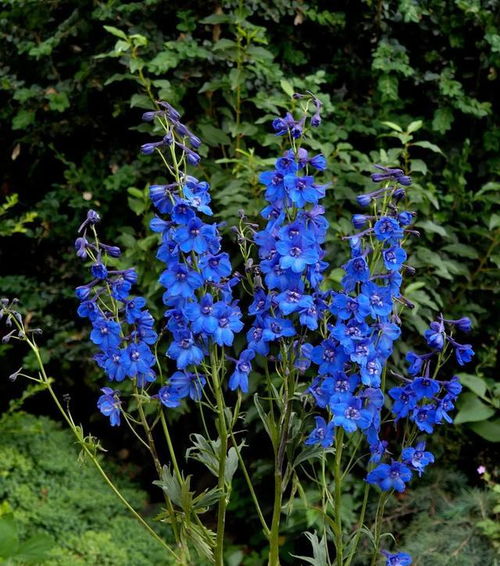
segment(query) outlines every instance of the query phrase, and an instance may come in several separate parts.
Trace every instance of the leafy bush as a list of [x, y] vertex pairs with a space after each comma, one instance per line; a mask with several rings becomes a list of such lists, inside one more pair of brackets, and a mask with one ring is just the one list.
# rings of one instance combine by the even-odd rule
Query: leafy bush
[[[35, 417], [22, 412], [11, 415], [5, 415], [0, 422], [2, 441], [0, 445], [0, 501], [7, 502], [9, 507], [1, 508], [4, 513], [10, 508], [13, 512], [21, 541], [36, 535], [46, 534], [53, 540], [54, 546], [41, 564], [45, 566], [83, 566], [87, 565], [126, 566], [132, 565], [147, 566], [154, 563], [168, 564], [164, 553], [127, 512], [90, 464], [77, 461], [77, 452], [71, 445], [73, 440], [70, 432], [61, 430], [58, 424], [45, 417]], [[147, 496], [126, 479], [122, 477], [121, 484], [127, 497], [136, 509], [144, 509], [147, 503]]]

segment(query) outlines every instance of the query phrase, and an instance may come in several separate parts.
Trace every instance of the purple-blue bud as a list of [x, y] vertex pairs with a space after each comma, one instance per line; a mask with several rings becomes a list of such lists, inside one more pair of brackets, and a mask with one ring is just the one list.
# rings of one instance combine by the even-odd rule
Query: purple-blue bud
[[99, 222], [100, 221], [100, 217], [98, 213], [92, 209], [87, 212], [87, 219], [88, 223], [93, 224], [95, 224]]
[[91, 290], [90, 286], [84, 285], [76, 288], [75, 291], [77, 298], [83, 301], [87, 299], [90, 296]]
[[111, 246], [103, 244], [100, 244], [100, 246], [106, 253], [112, 257], [120, 257], [121, 255], [121, 251], [119, 247], [115, 246]]
[[77, 257], [84, 259], [87, 257], [87, 249], [88, 243], [86, 239], [82, 237], [80, 237], [75, 240], [74, 246], [76, 250], [76, 253]]
[[365, 194], [361, 195], [358, 195], [356, 198], [357, 201], [360, 206], [369, 206], [370, 202], [371, 204], [372, 196], [369, 194]]
[[171, 120], [176, 121], [181, 117], [180, 113], [168, 103], [163, 101], [158, 101], [158, 104], [167, 110], [168, 115]]
[[414, 213], [407, 211], [403, 211], [398, 215], [398, 219], [400, 223], [400, 224], [404, 226], [409, 225], [413, 222], [413, 219]]
[[411, 177], [410, 177], [406, 175], [398, 175], [397, 178], [397, 180], [401, 185], [406, 186], [410, 186], [412, 182]]
[[202, 143], [202, 141], [198, 137], [191, 133], [189, 135], [189, 142], [193, 148], [197, 149]]
[[162, 145], [163, 141], [161, 142], [148, 143], [141, 145], [140, 151], [145, 155], [149, 155], [153, 153], [158, 146]]
[[472, 324], [470, 319], [467, 317], [463, 317], [457, 320], [453, 321], [452, 321], [459, 330], [465, 332], [470, 332], [472, 328]]
[[357, 229], [362, 228], [366, 223], [369, 217], [365, 215], [361, 214], [354, 214], [352, 218], [352, 222], [353, 226]]
[[401, 187], [397, 189], [396, 189], [393, 194], [392, 196], [394, 200], [398, 201], [405, 197], [406, 195], [406, 191]]
[[188, 163], [194, 166], [198, 165], [201, 159], [201, 157], [196, 153], [186, 148], [186, 158]]
[[321, 123], [321, 119], [319, 111], [318, 112], [314, 114], [311, 118], [310, 123], [311, 127], [315, 127], [314, 128], [318, 127]]
[[142, 118], [143, 121], [150, 121], [154, 120], [155, 116], [156, 116], [157, 112], [152, 111], [148, 111], [148, 112], [143, 113]]

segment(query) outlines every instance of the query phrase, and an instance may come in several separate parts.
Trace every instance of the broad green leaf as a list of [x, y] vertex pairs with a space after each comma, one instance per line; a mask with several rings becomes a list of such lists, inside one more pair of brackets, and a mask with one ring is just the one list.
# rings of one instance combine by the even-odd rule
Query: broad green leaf
[[51, 537], [43, 533], [33, 536], [20, 544], [16, 558], [21, 562], [30, 564], [39, 563], [46, 558], [50, 550], [54, 547], [55, 543]]
[[228, 135], [221, 129], [217, 128], [210, 124], [205, 124], [197, 126], [200, 132], [200, 136], [203, 140], [206, 143], [210, 146], [229, 145], [231, 141]]
[[113, 35], [122, 39], [125, 40], [127, 39], [127, 35], [121, 30], [117, 28], [112, 26], [104, 25], [104, 29]]
[[12, 129], [16, 130], [25, 129], [34, 122], [35, 118], [35, 112], [30, 110], [21, 109], [14, 117], [12, 121]]
[[56, 93], [51, 93], [47, 95], [50, 110], [56, 110], [54, 111], [62, 112], [70, 106], [70, 102], [68, 96], [65, 92], [54, 92]]
[[479, 256], [478, 251], [474, 248], [465, 244], [456, 243], [454, 244], [449, 244], [443, 247], [442, 249], [450, 253], [459, 257], [465, 257], [471, 259], [477, 259]]
[[421, 120], [416, 120], [418, 121], [414, 121], [409, 124], [406, 131], [408, 133], [412, 133], [422, 128], [423, 124], [423, 121]]
[[0, 518], [0, 558], [8, 558], [16, 555], [18, 551], [19, 543], [16, 524], [11, 513], [4, 515]]
[[209, 16], [200, 20], [199, 23], [202, 24], [211, 24], [230, 23], [233, 19], [232, 15], [220, 14], [213, 14]]
[[452, 111], [448, 108], [440, 108], [435, 111], [434, 116], [432, 123], [432, 127], [434, 131], [438, 131], [440, 133], [444, 133], [450, 129], [453, 122], [454, 118]]
[[470, 422], [484, 421], [494, 415], [495, 410], [484, 403], [473, 393], [466, 393], [461, 396], [459, 403], [459, 410], [454, 420], [454, 424], [460, 424]]
[[443, 154], [442, 150], [436, 145], [430, 142], [426, 141], [416, 141], [418, 142], [414, 142], [410, 145], [420, 147], [434, 151], [432, 152]]
[[485, 381], [481, 377], [469, 374], [461, 373], [458, 376], [462, 384], [468, 388], [478, 396], [480, 397], [484, 397], [487, 390], [487, 385]]
[[424, 220], [426, 221], [421, 221], [416, 224], [416, 227], [428, 232], [440, 234], [443, 237], [447, 237], [448, 234], [444, 228], [430, 220]]
[[500, 418], [495, 420], [489, 420], [470, 424], [469, 427], [477, 434], [490, 442], [500, 442]]
[[285, 79], [280, 80], [280, 84], [284, 92], [290, 97], [292, 97], [294, 93], [294, 89], [291, 83]]
[[382, 121], [381, 123], [398, 132], [403, 133], [403, 131], [402, 127], [397, 124], [393, 122], [387, 121]]

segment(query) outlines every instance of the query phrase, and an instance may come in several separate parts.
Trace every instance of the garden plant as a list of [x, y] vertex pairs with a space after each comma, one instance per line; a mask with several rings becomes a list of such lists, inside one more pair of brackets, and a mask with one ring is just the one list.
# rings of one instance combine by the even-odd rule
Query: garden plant
[[[100, 465], [97, 439], [85, 435], [54, 391], [35, 338], [39, 330], [30, 328], [13, 301], [2, 299], [2, 315], [12, 330], [3, 338], [26, 341], [38, 362], [38, 376], [28, 376], [20, 369], [12, 378], [23, 376], [47, 388], [86, 453], [121, 501], [178, 564], [193, 564], [205, 560], [218, 566], [224, 565], [225, 529], [234, 476], [243, 475], [268, 545], [268, 564], [280, 565], [280, 533], [292, 495], [303, 492], [302, 477], [312, 477], [321, 497], [310, 505], [321, 518], [319, 531], [306, 533], [313, 546], [313, 556], [303, 561], [348, 566], [356, 561], [360, 539], [370, 539], [370, 564], [411, 565], [411, 555], [397, 550], [382, 530], [383, 511], [392, 492], [403, 493], [408, 483], [422, 475], [435, 458], [426, 444], [437, 426], [448, 422], [462, 387], [457, 377], [442, 377], [445, 363], [467, 364], [475, 353], [459, 336], [472, 330], [469, 317], [450, 320], [441, 314], [424, 333], [423, 353], [407, 352], [405, 368], [392, 365], [393, 344], [399, 339], [406, 311], [414, 306], [404, 295], [404, 277], [416, 275], [407, 262], [406, 241], [418, 235], [411, 206], [411, 179], [403, 169], [374, 164], [373, 191], [356, 196], [363, 210], [352, 217], [354, 233], [343, 238], [350, 251], [339, 291], [328, 289], [323, 275], [329, 266], [324, 247], [328, 226], [321, 203], [332, 184], [316, 180], [328, 170], [326, 158], [307, 149], [315, 128], [320, 127], [322, 102], [311, 92], [293, 94], [295, 113], [273, 119], [272, 128], [284, 143], [273, 169], [260, 173], [267, 203], [257, 220], [241, 212], [233, 230], [241, 255], [241, 273], [233, 269], [234, 258], [224, 251], [219, 224], [205, 221], [212, 215], [209, 183], [192, 175], [202, 160], [197, 151], [202, 142], [183, 122], [180, 113], [167, 102], [158, 100], [156, 110], [143, 113], [143, 121], [152, 122], [158, 140], [141, 145], [142, 154], [160, 157], [165, 167], [165, 183], [150, 185], [149, 193], [156, 212], [149, 227], [161, 236], [157, 254], [165, 319], [155, 321], [148, 309], [146, 299], [133, 293], [138, 274], [133, 268], [119, 269], [120, 247], [101, 242], [98, 232], [101, 216], [89, 209], [75, 240], [76, 255], [90, 264], [91, 281], [76, 288], [79, 316], [91, 320], [90, 340], [99, 349], [94, 358], [108, 380], [96, 405], [112, 426], [127, 425], [152, 456], [166, 504], [158, 518], [168, 528], [170, 543], [133, 508]], [[251, 403], [257, 412], [271, 444], [274, 485], [272, 515], [265, 517], [246, 464], [245, 417]], [[203, 464], [215, 476], [212, 486], [200, 492], [192, 488], [192, 477], [184, 473], [175, 450], [167, 415], [188, 402], [200, 415], [201, 431], [193, 434], [184, 455]], [[362, 506], [353, 528], [345, 529], [342, 512], [343, 483], [349, 473], [364, 484]], [[371, 497], [379, 498], [373, 522], [368, 524], [365, 511]], [[160, 438], [169, 455], [161, 457]]]
[[82, 0], [7, 0], [0, 8], [0, 123], [4, 139], [1, 153], [0, 218], [0, 358], [4, 379], [0, 380], [0, 562], [49, 566], [154, 564], [322, 565], [498, 566], [500, 496], [495, 443], [500, 441], [500, 388], [495, 380], [499, 334], [497, 309], [500, 223], [497, 207], [500, 140], [495, 96], [500, 47], [494, 1], [390, 0], [329, 3], [322, 0], [226, 0], [189, 2]]

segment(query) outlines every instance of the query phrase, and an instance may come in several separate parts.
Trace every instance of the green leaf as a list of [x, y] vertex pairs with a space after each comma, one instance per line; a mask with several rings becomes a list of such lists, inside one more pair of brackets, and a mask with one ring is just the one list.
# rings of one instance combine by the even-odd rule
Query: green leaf
[[143, 200], [140, 200], [130, 197], [126, 200], [128, 200], [128, 205], [131, 210], [137, 215], [142, 215], [146, 208], [146, 205]]
[[130, 100], [130, 107], [132, 108], [137, 107], [142, 109], [151, 110], [155, 109], [154, 105], [150, 98], [146, 95], [140, 94], [134, 94]]
[[113, 35], [122, 39], [125, 40], [127, 39], [127, 35], [121, 30], [117, 28], [112, 26], [104, 25], [104, 29]]
[[449, 244], [443, 247], [442, 249], [454, 255], [459, 257], [463, 257], [471, 259], [476, 259], [480, 256], [477, 250], [471, 246], [465, 244], [457, 243], [454, 244]]
[[230, 23], [232, 20], [232, 16], [224, 14], [213, 14], [201, 20], [200, 19], [199, 23], [204, 24], [211, 24]]
[[468, 422], [477, 422], [486, 420], [492, 416], [495, 412], [494, 408], [489, 407], [484, 403], [473, 393], [466, 393], [461, 396], [459, 403], [459, 410], [454, 420], [454, 424], [460, 424]]
[[411, 144], [412, 146], [416, 146], [431, 150], [432, 151], [436, 153], [439, 153], [444, 155], [441, 149], [436, 145], [428, 141], [423, 140], [425, 141], [418, 141]]
[[272, 421], [270, 417], [264, 410], [261, 404], [257, 392], [254, 395], [254, 403], [260, 418], [269, 437], [274, 447], [276, 441], [276, 437], [277, 433], [276, 426]]
[[433, 130], [440, 133], [444, 133], [450, 129], [453, 122], [454, 118], [452, 111], [448, 108], [440, 108], [435, 111], [433, 120], [432, 125]]
[[489, 220], [488, 225], [489, 230], [492, 230], [500, 226], [500, 215], [496, 214], [492, 214]]
[[484, 421], [470, 424], [469, 427], [477, 434], [490, 442], [500, 442], [500, 419], [489, 421]]
[[203, 124], [198, 127], [201, 134], [201, 138], [210, 146], [229, 145], [231, 141], [228, 135], [221, 129], [217, 128], [210, 124]]
[[484, 397], [487, 390], [487, 385], [485, 381], [480, 377], [475, 375], [460, 373], [458, 376], [462, 384], [468, 388], [478, 396], [480, 397]]
[[292, 97], [295, 91], [291, 83], [285, 79], [282, 79], [280, 82], [281, 87], [285, 93], [286, 94], [290, 97]]
[[430, 220], [424, 220], [426, 221], [421, 221], [416, 224], [416, 228], [421, 228], [427, 232], [436, 233], [443, 237], [447, 237], [448, 235], [445, 229], [441, 226], [435, 223]]
[[21, 109], [12, 120], [12, 129], [17, 130], [25, 129], [35, 121], [35, 112], [30, 110]]
[[398, 132], [403, 133], [403, 129], [397, 124], [393, 122], [387, 121], [383, 121], [382, 124], [387, 126], [392, 129]]
[[421, 120], [416, 120], [418, 121], [414, 121], [409, 124], [406, 131], [408, 133], [412, 133], [422, 128], [423, 126], [423, 121]]
[[16, 524], [11, 513], [4, 515], [0, 518], [0, 558], [8, 558], [16, 555], [18, 551], [19, 543]]
[[70, 102], [68, 96], [66, 92], [57, 92], [55, 93], [51, 93], [46, 96], [48, 100], [50, 109], [55, 111], [62, 112], [70, 106]]
[[30, 538], [20, 544], [16, 558], [20, 561], [28, 563], [40, 563], [40, 561], [44, 559], [55, 544], [51, 537], [43, 533], [30, 537]]

